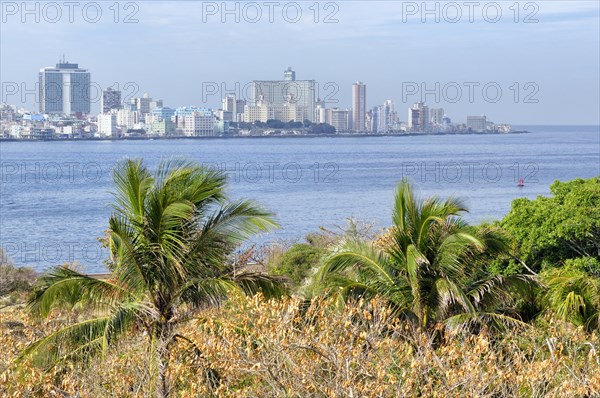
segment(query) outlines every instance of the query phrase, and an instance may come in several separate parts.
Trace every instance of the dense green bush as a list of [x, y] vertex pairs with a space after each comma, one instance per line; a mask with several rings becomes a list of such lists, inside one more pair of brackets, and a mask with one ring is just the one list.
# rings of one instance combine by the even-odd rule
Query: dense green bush
[[325, 252], [324, 248], [304, 243], [299, 243], [291, 246], [275, 264], [271, 264], [271, 271], [273, 274], [285, 276], [289, 278], [293, 288], [298, 288], [310, 274], [312, 270], [319, 264], [320, 259]]
[[522, 197], [513, 201], [511, 210], [499, 224], [513, 237], [515, 249], [520, 257], [528, 266], [537, 271], [545, 267], [561, 265], [565, 260], [583, 257], [593, 257], [600, 260], [600, 177], [588, 179], [577, 179], [567, 182], [555, 181], [550, 188], [553, 197], [539, 197], [533, 201]]

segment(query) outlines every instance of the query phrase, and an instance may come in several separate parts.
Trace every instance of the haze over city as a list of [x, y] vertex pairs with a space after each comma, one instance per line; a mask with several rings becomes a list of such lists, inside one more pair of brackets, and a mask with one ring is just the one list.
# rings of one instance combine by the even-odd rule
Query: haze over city
[[[428, 9], [421, 9], [421, 2], [356, 2], [318, 3], [298, 2], [299, 8], [284, 2], [271, 10], [266, 3], [255, 2], [256, 8], [245, 7], [243, 3], [229, 3], [227, 10], [218, 2], [139, 2], [127, 9], [120, 2], [118, 13], [102, 2], [100, 18], [88, 9], [82, 14], [85, 3], [75, 9], [70, 23], [68, 9], [59, 2], [60, 18], [52, 10], [30, 4], [29, 15], [18, 3], [2, 2], [0, 70], [3, 87], [2, 101], [37, 110], [33, 95], [17, 95], [6, 99], [5, 84], [15, 82], [27, 90], [34, 90], [40, 68], [54, 65], [62, 55], [90, 71], [92, 81], [102, 87], [134, 82], [139, 89], [136, 96], [147, 93], [173, 107], [187, 105], [219, 107], [223, 93], [206, 95], [207, 82], [231, 90], [255, 80], [280, 80], [283, 69], [292, 65], [299, 79], [315, 79], [319, 97], [330, 95], [328, 106], [351, 107], [352, 83], [358, 80], [367, 83], [367, 108], [392, 99], [401, 110], [424, 98], [431, 107], [442, 107], [455, 118], [470, 114], [486, 114], [490, 119], [515, 124], [598, 124], [599, 50], [598, 2], [537, 2], [532, 9], [519, 2], [519, 13], [507, 2], [498, 2], [501, 15], [483, 2], [471, 9], [458, 2], [462, 17], [454, 24], [448, 3], [432, 3]], [[446, 101], [450, 95], [442, 90], [450, 83], [457, 83], [465, 89], [455, 102]], [[481, 89], [490, 82], [503, 91], [497, 101], [487, 100]], [[471, 99], [466, 84], [477, 83]], [[99, 112], [99, 100], [92, 104], [92, 113]], [[418, 92], [406, 91], [408, 86], [419, 88]], [[338, 90], [325, 86], [334, 82]]]

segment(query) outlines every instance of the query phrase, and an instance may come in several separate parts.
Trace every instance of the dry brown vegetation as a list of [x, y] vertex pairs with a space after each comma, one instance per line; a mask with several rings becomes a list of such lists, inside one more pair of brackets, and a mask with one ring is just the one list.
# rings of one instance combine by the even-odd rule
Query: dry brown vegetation
[[[495, 338], [484, 330], [476, 335], [444, 333], [444, 340], [411, 329], [406, 322], [399, 321], [379, 299], [369, 302], [355, 302], [340, 309], [323, 299], [317, 299], [305, 306], [299, 297], [273, 301], [257, 296], [249, 299], [233, 298], [220, 309], [207, 310], [183, 327], [190, 344], [178, 343], [169, 367], [172, 395], [180, 397], [392, 397], [432, 396], [445, 397], [592, 397], [600, 395], [600, 363], [596, 352], [598, 338], [566, 324], [542, 320], [538, 327], [511, 331]], [[132, 336], [102, 358], [96, 358], [87, 364], [63, 365], [44, 372], [26, 363], [18, 371], [10, 363], [27, 344], [74, 320], [74, 313], [62, 313], [43, 323], [34, 323], [21, 308], [13, 307], [0, 313], [0, 396], [19, 397], [135, 397], [148, 396], [147, 346], [143, 335]]]

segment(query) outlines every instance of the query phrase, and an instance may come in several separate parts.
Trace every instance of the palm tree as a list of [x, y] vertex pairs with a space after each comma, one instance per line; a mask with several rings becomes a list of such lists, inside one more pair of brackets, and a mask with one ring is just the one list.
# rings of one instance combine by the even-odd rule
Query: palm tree
[[46, 318], [53, 309], [78, 307], [88, 309], [94, 317], [70, 325], [33, 343], [22, 352], [20, 359], [30, 357], [39, 365], [49, 368], [62, 361], [79, 360], [104, 352], [124, 337], [136, 333], [146, 335], [149, 343], [151, 384], [159, 397], [167, 397], [169, 392], [167, 372], [172, 345], [178, 341], [193, 343], [176, 332], [176, 327], [190, 318], [194, 311], [220, 304], [232, 291], [254, 293], [260, 290], [267, 295], [278, 295], [284, 290], [279, 280], [257, 273], [233, 271], [229, 257], [238, 244], [251, 234], [267, 230], [276, 226], [269, 212], [248, 201], [227, 202], [224, 190], [226, 179], [223, 173], [189, 162], [175, 160], [161, 163], [153, 175], [141, 161], [127, 160], [117, 166], [114, 172], [114, 211], [109, 221], [110, 278], [98, 279], [65, 267], [56, 267], [42, 278], [40, 287], [28, 304], [31, 312]]
[[589, 332], [600, 329], [600, 278], [596, 275], [592, 275], [584, 270], [567, 265], [559, 268], [552, 268], [546, 271], [542, 275], [542, 279], [547, 287], [545, 298], [548, 304], [548, 308], [562, 320], [570, 322], [578, 326], [582, 326]]
[[403, 316], [416, 322], [419, 328], [427, 329], [443, 321], [452, 326], [479, 323], [500, 327], [508, 322], [519, 322], [511, 315], [510, 304], [514, 302], [514, 294], [534, 281], [531, 275], [493, 276], [484, 273], [484, 257], [499, 255], [507, 249], [503, 235], [497, 230], [490, 227], [472, 228], [459, 216], [467, 210], [463, 203], [454, 197], [444, 200], [434, 197], [421, 201], [416, 198], [409, 183], [404, 179], [397, 188], [392, 217], [394, 223], [385, 249], [374, 243], [353, 239], [346, 240], [325, 259], [315, 278], [316, 284], [326, 291], [345, 301], [349, 296], [369, 298], [378, 295], [386, 297], [391, 305]]

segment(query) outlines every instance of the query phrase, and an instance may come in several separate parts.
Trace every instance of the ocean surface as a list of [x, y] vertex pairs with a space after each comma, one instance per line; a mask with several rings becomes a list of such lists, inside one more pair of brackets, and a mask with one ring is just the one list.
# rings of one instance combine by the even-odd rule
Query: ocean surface
[[[515, 126], [532, 134], [496, 135], [458, 135], [391, 137], [253, 138], [191, 140], [0, 142], [1, 183], [0, 188], [0, 245], [16, 265], [26, 265], [42, 270], [56, 264], [75, 261], [87, 272], [102, 272], [107, 254], [97, 240], [107, 228], [111, 207], [111, 171], [117, 162], [127, 158], [143, 158], [152, 167], [164, 158], [183, 157], [225, 170], [229, 177], [229, 193], [232, 198], [253, 198], [273, 211], [282, 227], [274, 233], [256, 237], [255, 241], [264, 244], [281, 240], [292, 242], [302, 240], [306, 233], [323, 227], [334, 229], [344, 226], [349, 216], [382, 227], [391, 224], [391, 207], [395, 186], [404, 176], [412, 181], [420, 195], [459, 196], [465, 200], [470, 210], [466, 219], [474, 223], [499, 219], [509, 211], [513, 198], [549, 195], [549, 185], [555, 180], [570, 180], [578, 177], [587, 178], [600, 175], [600, 134], [598, 126]], [[524, 178], [524, 187], [517, 187], [518, 178]]]

